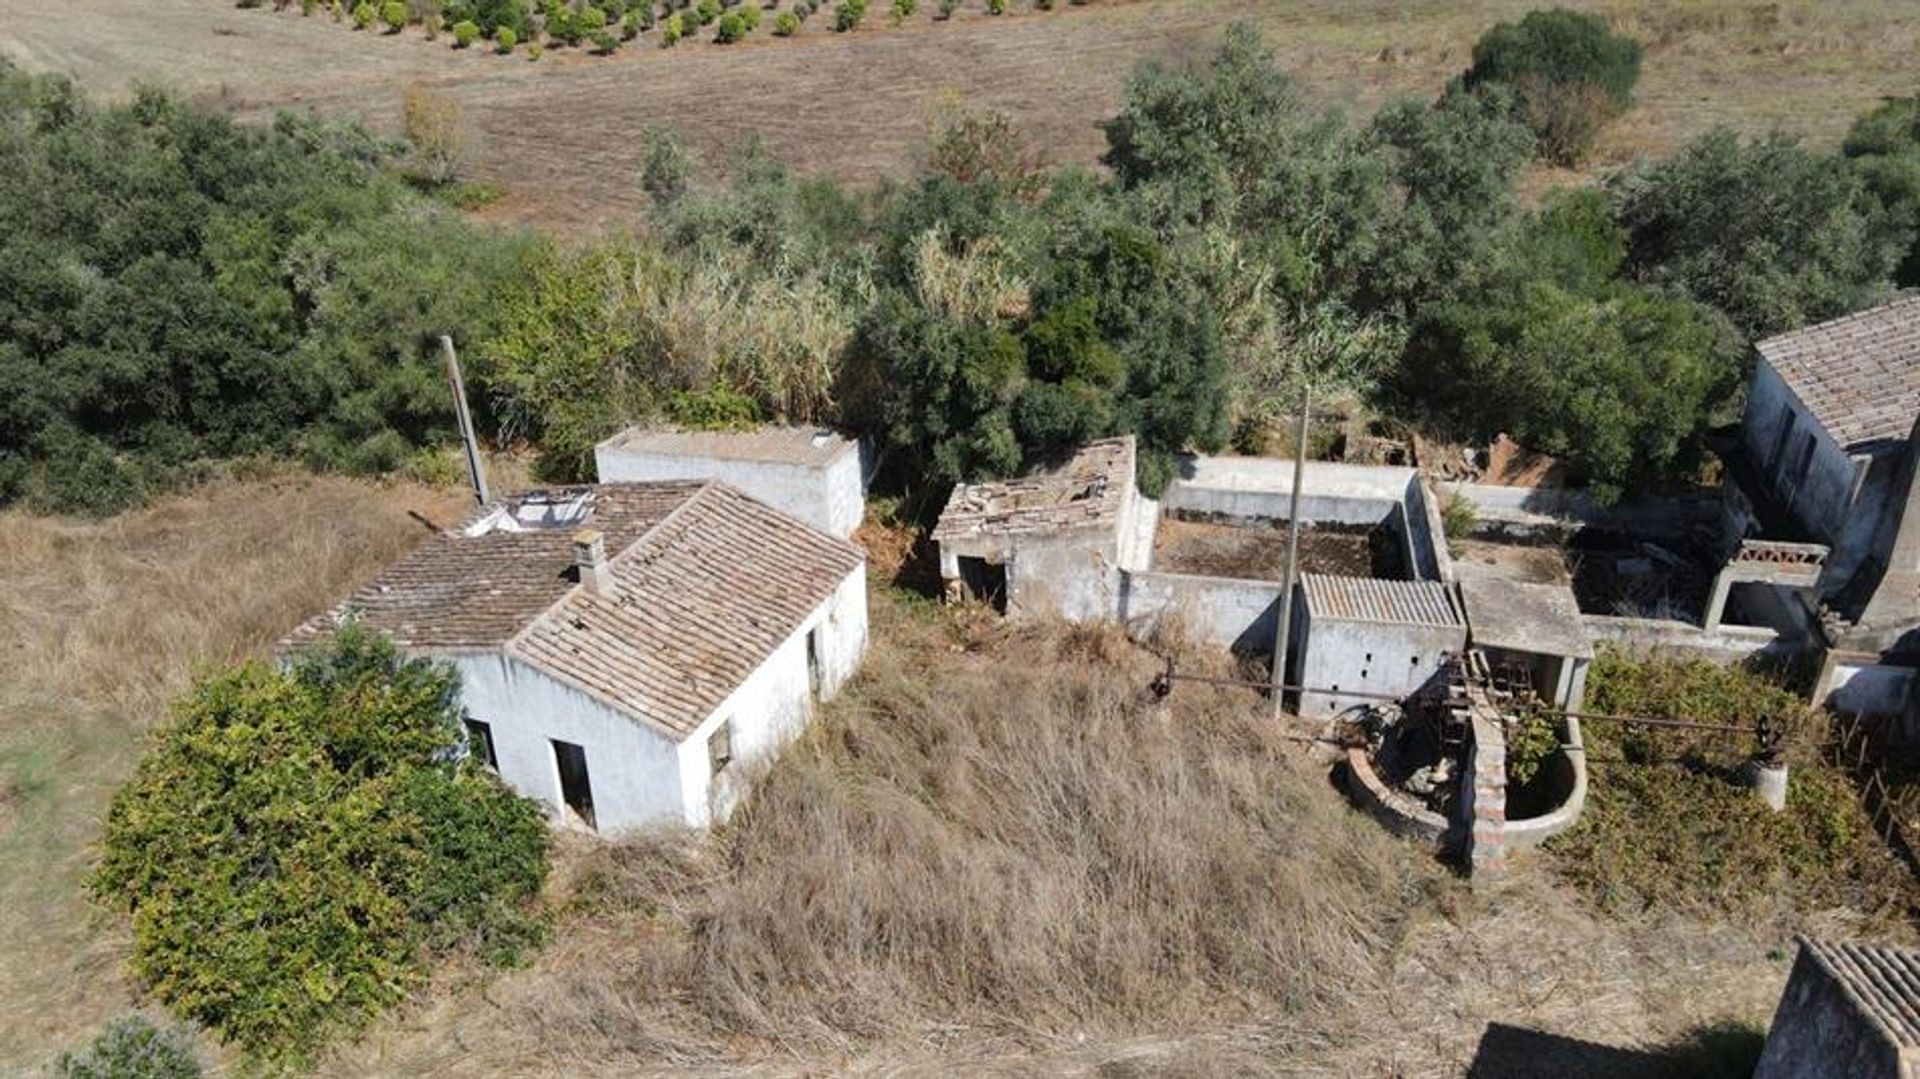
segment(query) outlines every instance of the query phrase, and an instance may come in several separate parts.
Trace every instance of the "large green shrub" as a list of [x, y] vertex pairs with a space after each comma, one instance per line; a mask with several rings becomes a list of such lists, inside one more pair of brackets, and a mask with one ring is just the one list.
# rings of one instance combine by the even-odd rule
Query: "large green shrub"
[[800, 27], [800, 18], [791, 10], [778, 12], [775, 18], [772, 31], [775, 36], [782, 37], [789, 37], [796, 33]]
[[1497, 24], [1474, 45], [1473, 64], [1463, 78], [1468, 88], [1499, 84], [1512, 90], [1519, 115], [1534, 129], [1542, 155], [1560, 164], [1575, 164], [1591, 146], [1601, 127], [1628, 107], [1640, 70], [1641, 47], [1632, 39], [1613, 33], [1600, 16], [1563, 9], [1530, 12], [1518, 22]]
[[841, 32], [846, 32], [855, 29], [863, 19], [867, 9], [867, 0], [841, 0], [835, 11], [835, 30]]
[[409, 21], [409, 10], [405, 0], [387, 0], [380, 11], [382, 20], [392, 33], [397, 33], [404, 29]]
[[257, 661], [204, 678], [188, 692], [109, 811], [93, 888], [103, 901], [132, 913], [134, 971], [154, 996], [184, 1017], [203, 1024], [262, 1060], [299, 1064], [336, 1032], [353, 1029], [425, 977], [431, 955], [464, 944], [490, 959], [508, 960], [540, 936], [542, 923], [528, 909], [543, 880], [548, 836], [541, 810], [459, 755], [463, 743], [457, 677], [447, 665], [401, 658], [389, 642], [350, 625], [284, 670]]
[[1907, 234], [1890, 226], [1884, 207], [1844, 159], [1810, 150], [1784, 134], [1748, 140], [1722, 127], [1691, 142], [1676, 155], [1629, 171], [1613, 181], [1617, 217], [1627, 230], [1629, 272], [1645, 280], [1683, 292], [1726, 313], [1745, 333], [1758, 337], [1848, 313], [1870, 303], [1882, 290], [1907, 249]]
[[81, 1052], [63, 1054], [53, 1069], [55, 1079], [199, 1079], [203, 1072], [189, 1034], [178, 1028], [158, 1028], [139, 1016], [124, 1016], [113, 1021]]
[[481, 30], [476, 23], [469, 21], [464, 21], [453, 25], [452, 31], [455, 47], [461, 49], [469, 48], [481, 38]]
[[729, 44], [737, 42], [746, 35], [745, 21], [738, 12], [729, 12], [718, 20], [716, 30], [715, 41], [721, 44]]
[[204, 459], [279, 454], [346, 471], [372, 467], [453, 434], [434, 341], [440, 332], [477, 343], [495, 326], [493, 295], [517, 270], [522, 241], [482, 236], [384, 169], [388, 148], [359, 129], [289, 115], [267, 125], [240, 125], [155, 91], [115, 107], [93, 107], [64, 79], [26, 76], [0, 60], [0, 503], [25, 498], [41, 509], [109, 514], [194, 475]]
[[1910, 243], [1895, 273], [1896, 283], [1904, 287], [1920, 286], [1920, 97], [1891, 98], [1857, 120], [1845, 140], [1844, 151], [1868, 188], [1886, 208], [1889, 227], [1903, 233]]
[[353, 8], [352, 17], [356, 29], [364, 30], [370, 29], [379, 18], [379, 11], [370, 0], [362, 0], [359, 4]]

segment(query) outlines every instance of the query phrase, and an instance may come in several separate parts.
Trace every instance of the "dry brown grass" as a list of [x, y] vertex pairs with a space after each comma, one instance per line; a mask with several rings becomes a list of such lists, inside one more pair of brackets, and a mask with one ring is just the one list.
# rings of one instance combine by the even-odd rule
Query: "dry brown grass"
[[409, 509], [446, 522], [463, 509], [458, 492], [399, 485], [380, 487], [338, 479], [290, 478], [217, 484], [105, 522], [87, 522], [0, 513], [0, 766], [0, 1073], [27, 1073], [129, 1003], [118, 965], [123, 943], [117, 926], [93, 913], [81, 890], [106, 799], [138, 758], [146, 731], [198, 668], [252, 653], [428, 534]]
[[[650, 123], [673, 121], [716, 159], [758, 134], [776, 157], [860, 184], [909, 169], [932, 117], [953, 100], [1013, 115], [1048, 162], [1092, 162], [1104, 146], [1097, 123], [1115, 112], [1128, 73], [1144, 58], [1202, 56], [1233, 20], [1250, 19], [1266, 28], [1283, 65], [1322, 100], [1366, 111], [1395, 95], [1431, 95], [1468, 64], [1472, 42], [1492, 24], [1543, 4], [1538, 0], [1463, 0], [1415, 5], [1385, 0], [1111, 0], [995, 19], [974, 15], [936, 26], [927, 13], [894, 30], [881, 18], [855, 34], [828, 34], [817, 18], [791, 42], [764, 37], [726, 49], [692, 41], [670, 51], [641, 47], [606, 60], [554, 51], [536, 64], [427, 42], [415, 34], [392, 37], [351, 33], [324, 19], [235, 9], [228, 0], [0, 0], [0, 52], [117, 93], [140, 81], [170, 84], [256, 118], [286, 105], [358, 115], [397, 135], [404, 88], [419, 83], [460, 103], [480, 142], [471, 167], [476, 178], [511, 189], [490, 216], [578, 229], [632, 221], [644, 203], [637, 181], [641, 133]], [[1757, 132], [1775, 126], [1831, 146], [1853, 118], [1888, 93], [1912, 93], [1912, 59], [1920, 50], [1920, 1], [1894, 0], [1571, 0], [1570, 6], [1599, 10], [1650, 45], [1635, 107], [1604, 132], [1584, 172], [1541, 170], [1529, 180], [1534, 188], [1604, 172], [1637, 155], [1664, 153], [1718, 122]]]
[[879, 1052], [1036, 1048], [1277, 1019], [1332, 1008], [1381, 965], [1413, 904], [1436, 885], [1422, 859], [1346, 808], [1251, 701], [1231, 690], [1185, 697], [1178, 709], [1157, 709], [1142, 693], [1155, 661], [1111, 630], [1009, 629], [883, 597], [877, 644], [858, 683], [766, 778], [750, 806], [714, 841], [663, 835], [603, 847], [572, 868], [572, 916], [538, 969], [486, 993], [503, 1010], [440, 1029], [450, 1012], [425, 1019], [439, 1044], [402, 1050], [388, 1044], [346, 1066], [411, 1071], [618, 1074], [659, 1067], [848, 1062]]

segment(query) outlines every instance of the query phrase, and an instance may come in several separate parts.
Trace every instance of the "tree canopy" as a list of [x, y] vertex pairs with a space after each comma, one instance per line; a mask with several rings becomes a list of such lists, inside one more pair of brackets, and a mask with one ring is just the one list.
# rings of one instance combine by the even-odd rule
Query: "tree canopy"
[[355, 1028], [424, 977], [431, 956], [462, 944], [500, 961], [539, 937], [543, 924], [529, 906], [544, 879], [547, 829], [540, 807], [507, 791], [494, 777], [463, 759], [457, 677], [445, 664], [401, 658], [388, 641], [349, 625], [333, 641], [281, 669], [256, 661], [202, 679], [185, 695], [109, 811], [93, 886], [102, 900], [132, 913], [135, 972], [157, 999], [264, 1060], [299, 1064], [336, 1031]]

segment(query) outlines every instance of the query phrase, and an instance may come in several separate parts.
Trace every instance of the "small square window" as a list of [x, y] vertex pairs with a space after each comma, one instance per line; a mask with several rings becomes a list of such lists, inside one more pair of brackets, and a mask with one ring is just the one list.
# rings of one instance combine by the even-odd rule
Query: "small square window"
[[710, 761], [711, 774], [718, 775], [733, 760], [733, 753], [731, 723], [730, 719], [721, 723], [708, 737], [707, 744]]
[[468, 719], [464, 721], [467, 736], [469, 753], [480, 760], [489, 770], [498, 771], [498, 761], [489, 723]]

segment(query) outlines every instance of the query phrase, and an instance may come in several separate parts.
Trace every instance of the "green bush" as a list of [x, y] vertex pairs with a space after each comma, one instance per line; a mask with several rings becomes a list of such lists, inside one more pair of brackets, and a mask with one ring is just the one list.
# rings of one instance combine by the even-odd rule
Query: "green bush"
[[504, 55], [512, 53], [518, 42], [517, 34], [509, 27], [502, 27], [496, 30], [494, 37], [497, 52]]
[[681, 12], [675, 12], [664, 19], [661, 25], [661, 47], [666, 48], [672, 47], [680, 41], [684, 34], [684, 24]]
[[732, 44], [742, 39], [746, 32], [745, 22], [737, 12], [729, 12], [718, 19], [715, 41], [721, 44]]
[[600, 55], [611, 55], [619, 49], [619, 40], [611, 33], [604, 29], [598, 29], [589, 32], [587, 36], [594, 52]]
[[366, 30], [372, 27], [379, 17], [378, 9], [368, 0], [362, 0], [359, 4], [353, 8], [352, 17], [356, 29]]
[[1448, 492], [1443, 502], [1441, 513], [1444, 535], [1447, 540], [1456, 542], [1466, 539], [1471, 533], [1477, 518], [1477, 510], [1473, 501], [1457, 491]]
[[1891, 98], [1857, 120], [1845, 140], [1844, 151], [1868, 189], [1878, 198], [1888, 214], [1890, 230], [1905, 233], [1910, 243], [1894, 274], [1895, 283], [1903, 287], [1920, 287], [1920, 97]]
[[452, 26], [452, 34], [455, 48], [462, 49], [468, 48], [480, 39], [481, 31], [477, 24], [470, 21], [462, 21]]
[[897, 25], [913, 15], [917, 6], [917, 0], [892, 0], [892, 15], [893, 21]]
[[757, 29], [762, 17], [760, 8], [754, 4], [750, 3], [737, 8], [736, 13], [742, 18], [746, 31], [751, 32]]
[[1517, 23], [1502, 23], [1487, 32], [1474, 46], [1474, 62], [1463, 78], [1467, 87], [1501, 85], [1513, 90], [1518, 113], [1534, 129], [1542, 155], [1558, 164], [1574, 165], [1589, 149], [1602, 126], [1627, 108], [1640, 71], [1641, 49], [1636, 41], [1613, 33], [1600, 16], [1562, 9], [1531, 12]]
[[801, 25], [800, 19], [792, 10], [778, 12], [775, 18], [772, 31], [775, 36], [784, 37], [789, 37], [796, 33]]
[[996, 16], [1003, 15], [1006, 9], [1006, 5], [1005, 0], [987, 0], [986, 7], [988, 14]]
[[544, 54], [544, 48], [541, 42], [537, 41], [530, 41], [527, 46], [526, 51], [526, 56], [529, 61], [538, 61]]
[[191, 1037], [179, 1028], [157, 1028], [142, 1017], [132, 1015], [114, 1019], [83, 1052], [63, 1054], [52, 1071], [56, 1079], [197, 1079], [204, 1074], [195, 1052]]
[[392, 33], [397, 33], [404, 29], [409, 21], [409, 10], [405, 0], [387, 0], [382, 9], [382, 20]]
[[543, 922], [530, 910], [544, 877], [548, 830], [540, 807], [505, 790], [493, 776], [464, 759], [457, 676], [444, 664], [402, 658], [385, 639], [350, 625], [284, 670], [257, 661], [205, 677], [177, 702], [174, 715], [109, 810], [92, 888], [101, 899], [132, 914], [134, 972], [157, 999], [270, 1064], [299, 1066], [336, 1033], [353, 1030], [425, 977], [429, 958], [458, 946], [469, 947], [491, 962], [511, 962], [543, 933]]
[[835, 30], [839, 32], [847, 32], [856, 28], [864, 17], [867, 7], [867, 0], [842, 0], [835, 12]]
[[720, 0], [698, 0], [693, 9], [698, 25], [703, 26], [713, 23], [720, 15], [723, 9]]

